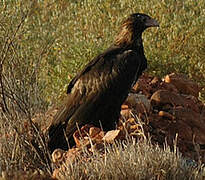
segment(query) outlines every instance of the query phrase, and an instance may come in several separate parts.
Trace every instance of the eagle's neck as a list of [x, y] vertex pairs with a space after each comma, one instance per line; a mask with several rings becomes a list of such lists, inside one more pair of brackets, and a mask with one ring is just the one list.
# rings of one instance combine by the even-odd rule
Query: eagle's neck
[[142, 32], [135, 31], [133, 27], [131, 26], [125, 25], [123, 26], [122, 27], [122, 28], [120, 32], [116, 37], [114, 44], [118, 46], [123, 47], [126, 49], [130, 49], [137, 50], [143, 49], [142, 34]]
[[133, 48], [132, 49], [138, 50], [141, 49], [143, 49], [143, 45], [142, 34], [140, 33], [141, 34], [137, 34], [133, 33], [133, 39], [132, 44], [129, 45]]

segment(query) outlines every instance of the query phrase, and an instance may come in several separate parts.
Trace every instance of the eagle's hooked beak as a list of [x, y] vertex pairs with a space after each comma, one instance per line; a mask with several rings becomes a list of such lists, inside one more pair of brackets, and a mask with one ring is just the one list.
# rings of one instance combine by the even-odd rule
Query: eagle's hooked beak
[[152, 18], [150, 18], [146, 20], [145, 25], [147, 27], [159, 27], [159, 23], [157, 22], [158, 21]]

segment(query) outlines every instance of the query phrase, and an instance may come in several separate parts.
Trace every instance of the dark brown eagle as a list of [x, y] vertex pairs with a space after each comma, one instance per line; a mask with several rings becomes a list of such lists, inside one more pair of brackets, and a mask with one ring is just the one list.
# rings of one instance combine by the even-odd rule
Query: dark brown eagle
[[129, 16], [124, 22], [121, 27], [121, 30], [117, 36], [112, 46], [89, 62], [72, 80], [68, 86], [67, 92], [67, 96], [62, 106], [56, 114], [50, 127], [49, 128], [49, 141], [48, 146], [50, 151], [53, 152], [57, 147], [65, 150], [68, 149], [68, 142], [72, 144], [72, 135], [77, 130], [77, 126], [81, 127], [86, 124], [91, 124], [98, 127], [102, 127], [104, 131], [114, 129], [119, 118], [122, 103], [124, 102], [132, 86], [137, 80], [138, 78], [147, 67], [147, 60], [144, 54], [142, 39], [142, 33], [147, 27], [159, 26], [158, 22], [147, 15], [139, 13], [136, 13]]

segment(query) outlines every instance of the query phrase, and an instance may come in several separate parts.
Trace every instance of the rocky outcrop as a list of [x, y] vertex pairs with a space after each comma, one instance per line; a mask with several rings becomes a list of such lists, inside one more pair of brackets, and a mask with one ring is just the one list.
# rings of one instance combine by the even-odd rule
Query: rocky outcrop
[[200, 89], [199, 85], [182, 75], [173, 73], [173, 74], [168, 75], [163, 79], [145, 74], [136, 83], [128, 97], [122, 106], [121, 115], [117, 129], [107, 132], [102, 131], [102, 130], [91, 125], [87, 125], [81, 128], [80, 131], [76, 131], [73, 136], [76, 143], [76, 147], [67, 151], [63, 151], [58, 149], [54, 151], [52, 156], [53, 162], [57, 167], [53, 174], [55, 178], [60, 178], [60, 172], [71, 163], [80, 158], [81, 161], [87, 161], [87, 158], [81, 156], [82, 152], [86, 149], [87, 153], [91, 154], [97, 151], [103, 155], [104, 153], [105, 144], [111, 144], [116, 141], [121, 141], [131, 137], [135, 138], [138, 140], [150, 137], [152, 142], [163, 146], [165, 142], [172, 148], [174, 144], [172, 143], [176, 143], [179, 150], [184, 156], [196, 160], [200, 160], [205, 163], [205, 105], [200, 101], [198, 99]]
[[[169, 146], [173, 146], [173, 141], [177, 136], [177, 145], [180, 151], [183, 155], [196, 160], [200, 159], [205, 162], [204, 156], [205, 148], [205, 106], [202, 102], [198, 100], [198, 96], [201, 88], [198, 84], [185, 77], [184, 75], [171, 73], [173, 74], [168, 75], [163, 79], [161, 79], [147, 75], [142, 76], [134, 87], [134, 92], [145, 94], [147, 98], [150, 102], [151, 108], [149, 112], [147, 112], [147, 118], [144, 117], [143, 121], [148, 123], [146, 123], [147, 128], [145, 130], [145, 134], [150, 134], [153, 141], [159, 144], [163, 145], [165, 138]], [[199, 154], [201, 155], [199, 158]]]

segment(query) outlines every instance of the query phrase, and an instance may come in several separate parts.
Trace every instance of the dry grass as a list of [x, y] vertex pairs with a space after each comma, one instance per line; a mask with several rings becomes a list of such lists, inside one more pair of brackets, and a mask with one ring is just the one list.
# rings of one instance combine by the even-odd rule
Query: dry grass
[[177, 72], [184, 73], [201, 84], [204, 88], [205, 84], [204, 78], [205, 70], [204, 28], [205, 24], [204, 17], [204, 10], [205, 6], [203, 0], [193, 1], [194, 0], [178, 1], [164, 0], [159, 2], [158, 0], [144, 1], [125, 0], [113, 1], [100, 1], [90, 0], [76, 1], [72, 0], [68, 1], [64, 0], [38, 1], [5, 1], [0, 8], [1, 13], [0, 18], [0, 35], [1, 39], [0, 43], [0, 47], [2, 47], [7, 38], [12, 36], [22, 18], [28, 11], [29, 13], [23, 25], [18, 32], [15, 39], [17, 43], [14, 47], [15, 53], [10, 53], [18, 58], [23, 69], [30, 65], [30, 71], [36, 68], [39, 71], [37, 79], [39, 84], [44, 90], [41, 94], [47, 103], [56, 102], [65, 92], [66, 86], [73, 76], [89, 61], [99, 53], [111, 45], [121, 23], [128, 15], [134, 12], [141, 12], [146, 13], [158, 20], [160, 24], [160, 29], [150, 28], [143, 35], [145, 51], [149, 63], [148, 72], [162, 77], [172, 72]]
[[[149, 30], [144, 37], [145, 43], [145, 51], [149, 61], [149, 72], [162, 76], [170, 72], [183, 72], [204, 86], [205, 85], [204, 76], [205, 72], [204, 59], [204, 5], [203, 0], [196, 1], [188, 0], [183, 2], [169, 1], [137, 1], [132, 0], [106, 1], [96, 1], [92, 0], [80, 1], [53, 0], [49, 1], [13, 1], [1, 1], [0, 12], [0, 172], [10, 172], [14, 173], [19, 170], [30, 171], [40, 170], [51, 174], [52, 168], [49, 162], [50, 158], [46, 145], [46, 137], [37, 125], [32, 122], [32, 117], [38, 113], [44, 113], [50, 105], [60, 98], [65, 91], [65, 87], [71, 78], [80, 69], [92, 58], [110, 45], [122, 20], [129, 14], [133, 12], [144, 12], [158, 19], [161, 26], [159, 30]], [[87, 163], [73, 165], [66, 175], [67, 179], [135, 179], [202, 179], [204, 171], [196, 168], [192, 168], [175, 152], [171, 152], [167, 146], [164, 151], [159, 148], [146, 143], [137, 145], [133, 142], [129, 144], [118, 145], [108, 149], [105, 159], [94, 157]]]
[[133, 140], [119, 143], [115, 143], [114, 145], [106, 147], [106, 152], [104, 156], [96, 153], [91, 158], [89, 162], [83, 162], [80, 160], [66, 169], [66, 174], [65, 170], [60, 177], [63, 179], [100, 179], [107, 180], [114, 179], [112, 180], [127, 179], [148, 179], [146, 180], [155, 179], [159, 180], [164, 179], [168, 180], [171, 179], [203, 179], [205, 176], [205, 170], [200, 166], [195, 166], [197, 165], [194, 161], [190, 161], [183, 159], [177, 151], [171, 152], [170, 148], [166, 146], [163, 149], [156, 145], [153, 145], [149, 142], [141, 142], [137, 143]]

